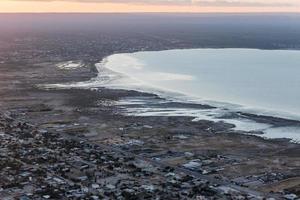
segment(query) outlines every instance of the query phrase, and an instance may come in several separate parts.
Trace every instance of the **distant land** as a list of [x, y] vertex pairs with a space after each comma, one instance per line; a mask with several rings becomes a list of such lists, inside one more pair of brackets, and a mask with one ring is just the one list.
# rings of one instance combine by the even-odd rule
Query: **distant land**
[[[293, 13], [245, 14], [165, 14], [161, 13], [119, 14], [110, 14], [0, 14], [0, 36], [7, 38], [17, 36], [27, 35], [29, 37], [35, 37], [35, 40], [53, 36], [63, 40], [63, 38], [68, 36], [82, 38], [93, 41], [96, 46], [99, 34], [108, 34], [113, 37], [122, 35], [128, 38], [133, 37], [138, 38], [143, 37], [147, 40], [159, 41], [159, 43], [164, 43], [162, 49], [175, 48], [199, 48], [203, 47], [220, 48], [250, 48], [273, 49], [300, 49], [300, 14]], [[142, 47], [146, 50], [154, 50], [149, 44]], [[66, 38], [64, 42], [67, 43], [71, 38]], [[88, 49], [82, 49], [82, 51], [88, 51]]]

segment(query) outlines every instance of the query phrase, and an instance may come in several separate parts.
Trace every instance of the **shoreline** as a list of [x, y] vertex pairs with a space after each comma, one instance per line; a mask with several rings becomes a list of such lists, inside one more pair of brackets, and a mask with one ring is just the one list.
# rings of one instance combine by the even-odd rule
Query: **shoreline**
[[[191, 94], [178, 91], [167, 88], [152, 85], [141, 80], [131, 76], [123, 72], [118, 71], [110, 67], [107, 67], [108, 59], [110, 57], [121, 55], [132, 55], [142, 53], [172, 52], [173, 51], [198, 50], [235, 50], [239, 49], [247, 51], [250, 50], [269, 51], [268, 49], [250, 48], [187, 48], [183, 49], [174, 49], [162, 50], [154, 51], [155, 50], [148, 51], [138, 51], [126, 53], [117, 53], [107, 56], [100, 61], [98, 67], [96, 66], [98, 73], [104, 69], [108, 70], [113, 73], [120, 75], [120, 78], [131, 80], [140, 82], [142, 86], [138, 88], [135, 85], [131, 86], [123, 86], [127, 83], [118, 83], [118, 82], [114, 85], [113, 89], [117, 89], [118, 85], [120, 89], [126, 89], [131, 90], [131, 89], [143, 92], [149, 92], [163, 97], [164, 98], [174, 98], [175, 101], [189, 101], [196, 102], [202, 104], [209, 104], [216, 107], [222, 107], [228, 109], [232, 109], [237, 112], [243, 112], [258, 115], [262, 115], [270, 117], [281, 118], [283, 119], [300, 121], [300, 114], [282, 110], [275, 110], [267, 108], [260, 106], [249, 105], [240, 103], [235, 103], [228, 101], [219, 100], [211, 99], [198, 95]], [[276, 51], [289, 51], [289, 49], [273, 49]], [[108, 83], [107, 87], [111, 87]], [[170, 95], [163, 96], [168, 93]]]
[[[173, 115], [171, 111], [168, 115], [165, 111], [162, 115], [157, 112], [157, 116], [181, 116], [194, 117], [194, 120], [203, 118], [212, 121], [224, 121], [225, 123], [234, 124], [236, 132], [243, 132], [247, 134], [253, 134], [270, 139], [287, 139], [293, 142], [300, 142], [300, 137], [297, 135], [298, 131], [300, 135], [300, 120], [293, 118], [283, 117], [269, 112], [265, 112], [258, 110], [250, 111], [254, 109], [245, 109], [244, 106], [234, 105], [239, 108], [232, 108], [224, 107], [224, 103], [218, 102], [212, 103], [214, 102], [206, 100], [194, 101], [184, 101], [190, 98], [186, 95], [176, 92], [172, 92], [161, 89], [156, 89], [153, 87], [143, 86], [139, 88], [135, 88], [135, 85], [124, 86], [122, 80], [126, 75], [116, 72], [111, 69], [106, 67], [108, 57], [123, 54], [132, 54], [130, 53], [115, 53], [117, 54], [112, 54], [103, 58], [100, 63], [96, 63], [93, 67], [97, 70], [97, 76], [87, 81], [62, 84], [52, 84], [46, 85], [46, 88], [51, 89], [58, 89], [79, 88], [97, 90], [101, 90], [102, 87], [109, 89], [133, 90], [141, 94], [149, 93], [160, 98], [166, 102], [163, 103], [182, 103], [181, 107], [177, 107], [177, 109], [185, 109], [184, 104], [194, 104], [196, 108], [197, 105], [208, 106], [212, 108], [224, 110], [226, 113], [215, 115], [214, 117], [206, 116], [206, 114], [201, 114], [201, 108], [200, 111], [194, 110], [201, 115], [198, 117], [191, 113], [196, 113], [192, 111], [187, 111], [186, 115], [182, 114], [176, 114], [176, 106], [169, 109], [173, 109]], [[277, 132], [280, 131], [286, 131], [291, 132], [289, 136], [293, 138], [280, 137], [276, 136], [272, 138], [272, 132], [269, 131]], [[131, 109], [130, 115], [135, 115], [133, 109], [132, 110], [133, 103], [128, 102]], [[154, 99], [154, 101], [145, 103], [143, 107], [147, 107], [147, 104], [153, 104], [158, 99]], [[249, 129], [256, 125], [253, 123], [257, 123], [258, 129], [254, 130]], [[159, 109], [166, 110], [165, 105], [156, 108]], [[138, 109], [139, 104], [137, 107], [136, 114], [143, 111]], [[128, 115], [128, 111], [123, 110], [123, 114]], [[123, 103], [124, 108], [129, 105]], [[117, 82], [119, 78], [122, 82]], [[173, 51], [171, 50], [161, 50], [164, 51]], [[179, 110], [181, 113], [185, 110]], [[249, 123], [250, 128], [246, 126]], [[177, 96], [182, 95], [181, 97]]]

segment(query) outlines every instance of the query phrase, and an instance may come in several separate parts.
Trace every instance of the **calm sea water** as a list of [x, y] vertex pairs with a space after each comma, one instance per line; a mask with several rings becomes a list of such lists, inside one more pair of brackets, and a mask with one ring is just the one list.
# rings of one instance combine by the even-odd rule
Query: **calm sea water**
[[227, 103], [234, 105], [240, 105], [244, 108], [273, 113], [283, 116], [293, 118], [300, 118], [300, 51], [284, 50], [264, 50], [242, 49], [191, 49], [187, 50], [174, 50], [150, 52], [140, 52], [128, 54], [117, 54], [110, 56], [106, 59], [105, 67], [119, 73], [127, 76], [131, 81], [137, 85], [145, 85], [166, 90], [180, 93], [199, 98], [199, 99]]
[[[300, 51], [276, 50], [230, 49], [191, 49], [189, 50], [175, 50], [151, 52], [142, 52], [123, 54], [116, 54], [109, 56], [96, 65], [99, 72], [98, 76], [88, 81], [42, 85], [46, 88], [80, 88], [98, 90], [104, 87], [122, 89], [130, 89], [155, 93], [161, 95], [163, 99], [143, 97], [136, 97], [120, 99], [116, 104], [122, 109], [124, 115], [145, 116], [191, 116], [194, 121], [201, 120], [220, 121], [236, 125], [233, 130], [246, 132], [251, 134], [262, 133], [261, 137], [272, 138], [288, 138], [300, 143], [300, 127], [295, 124], [290, 126], [269, 124], [239, 117], [226, 117], [237, 111], [275, 116], [300, 120]], [[181, 101], [213, 105], [217, 107], [213, 109], [203, 109], [175, 106], [165, 107], [166, 103]]]

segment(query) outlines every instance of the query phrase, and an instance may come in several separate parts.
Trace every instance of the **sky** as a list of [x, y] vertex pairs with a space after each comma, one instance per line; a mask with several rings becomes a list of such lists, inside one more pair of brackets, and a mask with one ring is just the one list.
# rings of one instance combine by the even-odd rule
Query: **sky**
[[206, 12], [273, 12], [300, 12], [300, 0], [0, 0], [0, 13], [9, 13], [30, 12], [28, 13], [37, 12], [79, 12], [130, 12]]

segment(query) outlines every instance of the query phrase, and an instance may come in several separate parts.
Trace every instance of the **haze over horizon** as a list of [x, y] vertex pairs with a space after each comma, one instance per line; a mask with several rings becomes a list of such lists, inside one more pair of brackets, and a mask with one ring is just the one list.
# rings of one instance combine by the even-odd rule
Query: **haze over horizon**
[[248, 12], [300, 12], [300, 2], [297, 0], [271, 0], [267, 1], [261, 0], [2, 0], [0, 3], [0, 13], [47, 13], [51, 12], [64, 13], [72, 12], [81, 13], [94, 13], [98, 12], [102, 13], [115, 12], [119, 13], [128, 12], [193, 12], [197, 13], [218, 12], [224, 13], [233, 12], [243, 13]]

